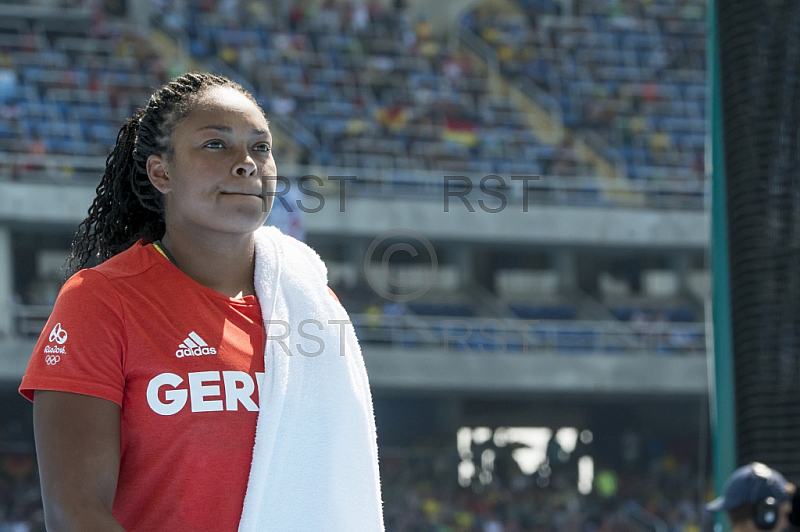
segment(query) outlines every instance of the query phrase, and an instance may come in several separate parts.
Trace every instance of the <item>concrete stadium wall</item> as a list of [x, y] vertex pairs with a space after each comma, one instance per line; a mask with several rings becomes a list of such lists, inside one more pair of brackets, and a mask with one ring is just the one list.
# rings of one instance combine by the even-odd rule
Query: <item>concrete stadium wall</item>
[[[531, 205], [528, 212], [523, 212], [522, 205], [508, 205], [502, 212], [485, 212], [473, 203], [474, 212], [470, 212], [458, 199], [452, 200], [446, 213], [442, 199], [427, 200], [394, 198], [385, 199], [348, 197], [342, 205], [337, 197], [328, 197], [319, 212], [306, 214], [304, 220], [306, 231], [311, 234], [324, 235], [373, 237], [385, 231], [402, 228], [417, 231], [430, 239], [470, 242], [573, 245], [580, 246], [617, 246], [653, 248], [706, 249], [709, 239], [709, 219], [703, 212], [591, 207], [546, 206]], [[73, 227], [84, 218], [94, 195], [94, 186], [0, 182], [0, 224], [47, 224]], [[314, 210], [319, 204], [314, 197], [304, 198], [306, 207]]]
[[505, 354], [498, 355], [460, 352], [447, 353], [440, 350], [408, 350], [367, 347], [363, 351], [372, 386], [379, 391], [410, 390], [430, 392], [463, 392], [467, 391], [501, 395], [530, 393], [608, 395], [624, 394], [641, 395], [681, 395], [700, 396], [707, 392], [707, 361], [705, 356], [668, 356], [660, 357], [646, 354], [626, 356], [557, 354], [553, 353]]

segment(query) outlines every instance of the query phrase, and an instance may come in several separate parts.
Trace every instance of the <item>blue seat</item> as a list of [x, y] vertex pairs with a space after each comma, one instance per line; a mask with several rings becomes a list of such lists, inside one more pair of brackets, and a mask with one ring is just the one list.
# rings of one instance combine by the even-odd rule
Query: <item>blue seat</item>
[[508, 306], [516, 315], [523, 319], [536, 320], [571, 320], [576, 318], [576, 312], [575, 308], [569, 305], [540, 305], [521, 303], [511, 303]]

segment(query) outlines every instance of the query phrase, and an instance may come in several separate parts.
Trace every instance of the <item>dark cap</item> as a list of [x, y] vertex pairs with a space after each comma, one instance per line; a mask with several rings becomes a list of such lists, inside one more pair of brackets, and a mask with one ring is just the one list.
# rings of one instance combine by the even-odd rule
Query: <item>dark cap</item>
[[706, 505], [707, 510], [714, 511], [730, 510], [745, 504], [754, 504], [769, 497], [773, 497], [780, 503], [791, 499], [786, 479], [778, 472], [761, 463], [753, 462], [734, 471], [724, 488], [724, 495], [715, 499]]

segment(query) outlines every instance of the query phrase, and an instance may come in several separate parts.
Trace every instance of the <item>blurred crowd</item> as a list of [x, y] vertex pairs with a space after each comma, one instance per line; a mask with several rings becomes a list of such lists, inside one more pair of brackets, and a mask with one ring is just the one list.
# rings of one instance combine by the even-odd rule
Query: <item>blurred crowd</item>
[[[30, 434], [30, 427], [26, 428], [20, 419], [12, 417], [0, 423], [0, 532], [45, 532], [38, 472]], [[6, 410], [5, 417], [10, 414]], [[17, 404], [21, 400], [16, 398]]]
[[424, 16], [412, 14], [402, 1], [388, 7], [379, 2], [286, 1], [283, 8], [270, 10], [257, 2], [204, 0], [196, 6], [182, 0], [160, 3], [153, 18], [171, 31], [185, 33], [193, 56], [204, 61], [218, 61], [254, 85], [272, 116], [290, 119], [313, 136], [313, 148], [305, 152], [301, 162], [334, 166], [376, 168], [439, 169], [506, 173], [513, 172], [566, 176], [593, 175], [593, 161], [579, 157], [568, 135], [554, 144], [539, 139], [526, 115], [503, 94], [490, 89], [485, 64], [462, 50], [444, 32], [436, 32]]
[[40, 489], [34, 455], [30, 453], [6, 452], [0, 454], [0, 532], [41, 532], [45, 531]]
[[[543, 467], [533, 474], [523, 474], [511, 455], [498, 450], [490, 480], [483, 484], [476, 476], [465, 485], [459, 483], [457, 472], [460, 459], [456, 450], [418, 448], [414, 449], [383, 449], [380, 458], [386, 532], [637, 532], [644, 525], [662, 524], [667, 532], [700, 532], [703, 526], [700, 505], [710, 494], [699, 492], [699, 479], [694, 462], [673, 452], [665, 452], [646, 461], [631, 462], [617, 469], [602, 468], [595, 471], [593, 488], [589, 494], [579, 492], [577, 473], [570, 463]], [[0, 532], [44, 532], [40, 492], [34, 454], [29, 451], [0, 451]]]
[[[154, 50], [147, 37], [108, 13], [104, 3], [86, 1], [88, 15], [74, 14], [76, 20], [65, 24], [56, 18], [12, 18], [0, 32], [0, 162], [0, 170], [5, 178], [19, 179], [68, 178], [85, 173], [93, 180], [97, 180], [97, 165], [85, 157], [106, 156], [119, 128], [126, 118], [149, 97], [153, 87], [161, 84], [178, 71], [176, 61], [164, 58]], [[67, 1], [62, 7], [78, 7]]]
[[691, 461], [668, 452], [636, 465], [635, 470], [632, 463], [621, 469], [603, 468], [595, 472], [593, 489], [588, 493], [579, 492], [577, 471], [568, 464], [557, 465], [554, 459], [531, 475], [524, 475], [509, 454], [497, 454], [490, 482], [484, 485], [475, 477], [467, 488], [459, 484], [455, 472], [460, 460], [456, 452], [393, 452], [381, 454], [382, 479], [385, 496], [386, 532], [627, 532], [662, 529], [671, 532], [701, 532], [703, 516], [699, 504], [708, 494], [699, 492], [699, 477]]
[[495, 50], [501, 69], [507, 77], [521, 83], [528, 82], [540, 87], [555, 99], [563, 110], [565, 124], [608, 152], [617, 152], [625, 160], [630, 178], [669, 180], [700, 180], [704, 178], [705, 86], [705, 5], [701, 0], [615, 0], [560, 2], [552, 0], [519, 0], [518, 5], [525, 16], [513, 17], [484, 4], [467, 13], [462, 22]]
[[[114, 2], [93, 2], [88, 24], [62, 25], [21, 20], [0, 34], [0, 173], [19, 179], [74, 176], [96, 179], [97, 168], [74, 154], [104, 156], [122, 123], [156, 86], [193, 64], [232, 76], [253, 90], [285, 140], [280, 162], [375, 170], [443, 170], [480, 174], [586, 177], [624, 171], [631, 178], [682, 186], [698, 182], [704, 174], [704, 10], [699, 0], [605, 0], [601, 2], [573, 2], [569, 16], [552, 0], [519, 0], [519, 15], [511, 18], [481, 7], [465, 14], [458, 25], [445, 32], [398, 0], [392, 6], [378, 1], [297, 0], [267, 3], [252, 0], [160, 0], [153, 3], [151, 22], [171, 43], [165, 48], [115, 16]], [[550, 101], [556, 102], [564, 127], [545, 124], [521, 104], [514, 85], [536, 83]], [[460, 42], [462, 31], [473, 32], [495, 51], [502, 76], [493, 75], [491, 66]], [[602, 201], [601, 188], [586, 187], [594, 202]], [[190, 54], [163, 52], [171, 46]]]

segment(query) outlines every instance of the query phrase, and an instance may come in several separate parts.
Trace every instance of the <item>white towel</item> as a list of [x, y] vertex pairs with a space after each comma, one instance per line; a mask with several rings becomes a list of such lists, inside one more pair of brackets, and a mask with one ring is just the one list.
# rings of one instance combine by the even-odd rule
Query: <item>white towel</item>
[[261, 306], [266, 335], [265, 368], [251, 469], [239, 528], [239, 532], [371, 532], [384, 530], [378, 464], [377, 440], [371, 394], [363, 359], [353, 326], [330, 323], [335, 320], [349, 320], [346, 310], [328, 292], [326, 266], [310, 247], [272, 227], [263, 227], [255, 233], [255, 290]]

